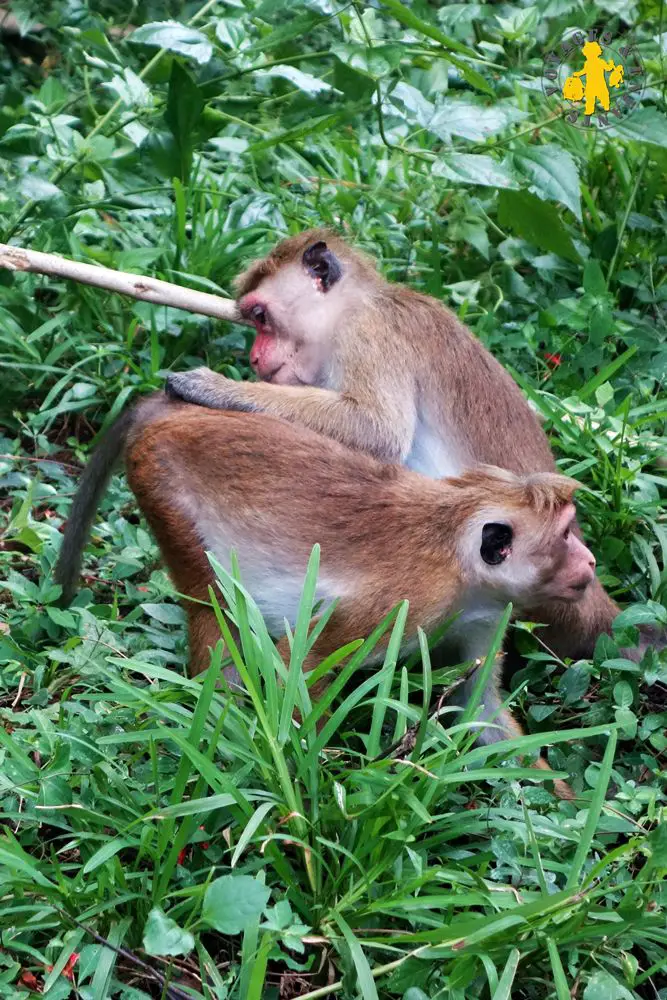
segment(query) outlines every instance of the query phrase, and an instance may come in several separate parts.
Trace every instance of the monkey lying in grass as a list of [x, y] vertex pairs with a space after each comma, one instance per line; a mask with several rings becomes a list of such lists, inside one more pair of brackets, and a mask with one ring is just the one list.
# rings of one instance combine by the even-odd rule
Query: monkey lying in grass
[[[253, 264], [236, 282], [241, 315], [254, 324], [257, 332], [249, 360], [262, 382], [237, 382], [204, 368], [169, 376], [167, 386], [170, 395], [205, 407], [272, 414], [308, 427], [385, 462], [400, 463], [433, 479], [458, 474], [480, 463], [497, 465], [519, 474], [556, 470], [548, 440], [535, 414], [508, 373], [441, 302], [400, 285], [389, 283], [378, 274], [372, 261], [326, 230], [314, 230], [283, 240], [267, 257]], [[549, 647], [561, 657], [591, 657], [600, 632], [609, 632], [619, 609], [596, 578], [577, 603], [528, 601], [524, 616], [551, 626], [541, 634]], [[647, 643], [657, 637], [648, 629], [639, 650], [623, 653], [639, 660]]]
[[[595, 580], [593, 555], [575, 533], [574, 480], [549, 472], [522, 475], [484, 465], [452, 479], [433, 480], [341, 445], [310, 430], [267, 415], [207, 411], [157, 395], [144, 400], [124, 416], [125, 464], [130, 485], [159, 543], [177, 590], [204, 602], [214, 578], [204, 550], [210, 550], [222, 565], [230, 567], [230, 549], [236, 549], [243, 578], [273, 635], [283, 634], [285, 618], [294, 625], [308, 559], [314, 543], [322, 545], [317, 599], [340, 601], [307, 657], [306, 671], [352, 640], [364, 637], [402, 598], [410, 601], [404, 644], [414, 643], [418, 626], [430, 633], [454, 613], [459, 615], [444, 639], [463, 661], [485, 656], [509, 600], [521, 608], [536, 600], [575, 606]], [[71, 595], [94, 508], [81, 506], [99, 498], [110, 468], [104, 440], [87, 465], [67, 528], [56, 578]], [[220, 632], [213, 611], [208, 605], [186, 601], [192, 674], [206, 668]], [[483, 695], [483, 718], [494, 723], [480, 731], [479, 741], [486, 744], [521, 734], [521, 728], [503, 705], [495, 673]], [[461, 703], [467, 703], [475, 683], [474, 674], [461, 691]], [[310, 693], [316, 701], [330, 680], [324, 677]], [[557, 793], [567, 797], [568, 787], [556, 782]], [[279, 641], [280, 652], [289, 654], [286, 637]], [[118, 439], [111, 431], [112, 452]]]

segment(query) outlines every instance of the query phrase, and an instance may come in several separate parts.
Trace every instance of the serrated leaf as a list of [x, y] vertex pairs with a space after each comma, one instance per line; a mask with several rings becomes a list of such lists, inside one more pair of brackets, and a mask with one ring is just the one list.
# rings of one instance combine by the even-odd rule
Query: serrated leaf
[[448, 97], [438, 103], [435, 113], [426, 127], [445, 141], [450, 141], [454, 135], [473, 141], [482, 141], [488, 137], [497, 134], [510, 125], [524, 118], [526, 114], [513, 105], [500, 103], [489, 106], [470, 99], [452, 98]]
[[136, 43], [160, 48], [186, 56], [201, 64], [209, 63], [213, 52], [213, 45], [202, 32], [176, 21], [161, 21], [148, 23], [139, 27], [129, 36], [129, 40]]
[[255, 71], [255, 76], [260, 77], [276, 77], [284, 79], [293, 84], [300, 90], [310, 95], [315, 95], [322, 92], [332, 90], [331, 85], [315, 76], [304, 72], [295, 67], [288, 65], [282, 65], [278, 66], [274, 66], [266, 70], [259, 70]]
[[228, 18], [230, 19], [221, 19], [217, 22], [215, 32], [218, 40], [221, 44], [233, 49], [237, 49], [242, 41], [246, 38], [246, 33], [241, 22], [237, 19]]
[[498, 200], [498, 220], [501, 226], [508, 228], [532, 244], [545, 250], [553, 252], [564, 258], [573, 262], [579, 262], [580, 258], [571, 238], [565, 229], [556, 208], [552, 205], [541, 200], [533, 194], [526, 191], [505, 190], [500, 192]]
[[63, 191], [50, 181], [46, 179], [33, 174], [26, 174], [22, 179], [19, 186], [20, 193], [25, 198], [38, 202], [58, 198], [63, 196]]
[[572, 155], [561, 147], [554, 144], [546, 144], [542, 146], [527, 145], [511, 154], [513, 164], [518, 174], [526, 178], [528, 182], [526, 189], [544, 200], [556, 201], [568, 207], [581, 222], [580, 178], [576, 163]]
[[644, 604], [635, 604], [621, 611], [614, 621], [613, 626], [614, 630], [626, 628], [630, 626], [638, 626], [644, 624], [653, 624], [657, 621], [660, 621], [662, 616], [659, 617], [659, 609], [654, 610], [652, 607]]
[[390, 93], [390, 105], [399, 105], [407, 117], [412, 116], [418, 124], [424, 127], [428, 127], [435, 113], [435, 105], [426, 98], [419, 89], [401, 80]]
[[506, 162], [500, 163], [487, 154], [448, 153], [444, 155], [435, 162], [432, 168], [432, 176], [442, 177], [460, 184], [471, 184], [488, 187], [518, 189], [520, 186], [510, 167]]
[[129, 68], [124, 68], [122, 75], [114, 75], [111, 81], [103, 85], [118, 97], [125, 106], [141, 108], [150, 106], [152, 102], [151, 92], [147, 86], [135, 72]]
[[202, 918], [211, 927], [224, 934], [235, 934], [242, 933], [248, 925], [259, 918], [266, 907], [270, 896], [270, 889], [253, 877], [246, 875], [226, 875], [217, 879], [208, 886], [204, 898]]
[[336, 43], [331, 46], [331, 53], [343, 64], [356, 72], [375, 80], [379, 79], [385, 76], [398, 66], [401, 58], [401, 47], [396, 45], [376, 46], [370, 47], [354, 43]]
[[605, 130], [605, 134], [628, 140], [632, 140], [658, 146], [667, 149], [667, 115], [654, 106], [634, 110], [624, 121]]
[[194, 949], [195, 943], [194, 936], [188, 931], [182, 929], [174, 920], [170, 918], [159, 908], [155, 907], [150, 911], [144, 928], [143, 941], [144, 950], [149, 954], [155, 956], [170, 956], [187, 955]]

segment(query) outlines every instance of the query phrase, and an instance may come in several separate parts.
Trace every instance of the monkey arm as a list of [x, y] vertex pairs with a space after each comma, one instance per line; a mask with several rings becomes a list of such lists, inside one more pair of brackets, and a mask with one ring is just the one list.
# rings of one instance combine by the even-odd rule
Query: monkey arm
[[189, 372], [172, 374], [167, 377], [166, 390], [168, 394], [207, 408], [266, 413], [304, 425], [349, 447], [367, 452], [386, 462], [403, 462], [410, 451], [416, 428], [416, 415], [413, 390], [393, 384], [384, 394], [377, 386], [369, 385], [368, 402], [362, 393], [355, 394], [308, 386], [276, 385], [265, 382], [238, 382], [202, 367]]

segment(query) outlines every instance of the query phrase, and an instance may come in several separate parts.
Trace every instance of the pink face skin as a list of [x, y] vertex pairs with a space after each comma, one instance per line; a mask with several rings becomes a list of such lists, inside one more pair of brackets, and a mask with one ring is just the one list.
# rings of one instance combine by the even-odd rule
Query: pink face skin
[[[278, 271], [262, 279], [258, 286], [243, 296], [238, 303], [242, 315], [256, 326], [256, 336], [250, 355], [251, 364], [259, 379], [282, 385], [319, 385], [332, 351], [332, 344], [347, 315], [355, 310], [361, 294], [344, 270], [336, 257], [321, 243], [324, 250], [310, 262], [298, 259], [282, 265]], [[316, 268], [322, 270], [322, 275], [315, 272]]]
[[596, 562], [592, 553], [574, 531], [576, 512], [574, 504], [567, 504], [555, 523], [554, 542], [552, 551], [553, 565], [549, 578], [545, 583], [545, 592], [556, 599], [571, 602], [579, 600], [584, 592], [594, 579]]
[[250, 364], [259, 378], [266, 381], [270, 381], [278, 374], [284, 363], [283, 351], [280, 346], [263, 297], [256, 292], [252, 292], [242, 298], [239, 304], [242, 317], [253, 321], [256, 331], [256, 336], [250, 352]]

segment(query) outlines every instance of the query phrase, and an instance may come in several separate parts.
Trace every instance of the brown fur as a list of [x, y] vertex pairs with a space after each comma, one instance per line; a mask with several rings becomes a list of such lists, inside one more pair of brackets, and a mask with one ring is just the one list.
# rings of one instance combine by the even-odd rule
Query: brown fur
[[147, 408], [147, 420], [140, 416], [128, 443], [126, 465], [128, 481], [157, 538], [179, 591], [204, 601], [212, 575], [204, 556], [196, 522], [186, 516], [180, 498], [187, 494], [209, 504], [231, 527], [231, 537], [252, 538], [259, 549], [278, 550], [289, 566], [304, 570], [314, 543], [325, 546], [325, 558], [335, 566], [345, 566], [359, 588], [350, 614], [357, 624], [346, 641], [364, 634], [407, 594], [423, 628], [442, 618], [442, 608], [451, 606], [463, 588], [462, 572], [454, 553], [454, 539], [480, 509], [487, 506], [521, 514], [532, 512], [531, 531], [541, 539], [549, 536], [555, 516], [571, 500], [578, 483], [560, 475], [533, 474], [519, 479], [506, 471], [486, 466], [447, 480], [428, 480], [402, 467], [382, 463], [282, 421], [258, 415], [207, 412], [185, 404], [163, 402], [157, 397], [158, 406]]
[[[238, 296], [261, 295], [263, 283], [280, 275], [281, 270], [301, 259], [304, 249], [323, 239], [344, 265], [347, 283], [341, 291], [350, 305], [336, 328], [328, 332], [330, 364], [307, 381], [317, 381], [317, 388], [306, 385], [233, 382], [205, 369], [172, 376], [168, 384], [172, 394], [204, 406], [264, 412], [296, 422], [388, 462], [408, 462], [418, 416], [427, 421], [443, 446], [455, 455], [456, 472], [479, 463], [492, 463], [519, 474], [556, 469], [549, 442], [536, 416], [509, 374], [457, 318], [441, 302], [401, 285], [389, 283], [377, 273], [371, 261], [329, 230], [312, 230], [282, 241], [266, 258], [253, 264], [237, 281]], [[599, 633], [608, 632], [619, 609], [596, 580], [578, 604], [564, 607], [556, 603], [532, 608], [525, 614], [550, 626], [542, 635], [549, 646], [560, 656], [591, 656]], [[288, 337], [289, 329], [276, 331]]]
[[[533, 474], [520, 478], [496, 468], [478, 468], [450, 480], [428, 480], [399, 466], [388, 465], [282, 421], [267, 416], [209, 412], [154, 396], [138, 406], [127, 448], [126, 466], [129, 483], [159, 542], [176, 587], [184, 595], [203, 601], [214, 578], [204, 552], [206, 522], [226, 527], [244, 570], [243, 554], [257, 552], [269, 578], [277, 566], [283, 581], [302, 578], [313, 544], [322, 544], [322, 573], [338, 572], [347, 590], [306, 660], [308, 670], [345, 644], [362, 637], [402, 599], [410, 601], [405, 638], [415, 637], [418, 626], [430, 632], [455, 610], [471, 585], [470, 571], [458, 555], [461, 541], [473, 518], [485, 509], [500, 510], [535, 539], [535, 558], [548, 551], [555, 524], [579, 484], [556, 474]], [[186, 600], [191, 647], [191, 673], [205, 669], [219, 632], [211, 609]], [[501, 730], [487, 741], [521, 734], [521, 729], [509, 713], [502, 710], [497, 721]], [[489, 714], [497, 712], [501, 703], [496, 676], [487, 692]], [[310, 693], [317, 700], [329, 682], [324, 677]], [[555, 789], [563, 798], [572, 793], [561, 781]], [[281, 639], [278, 650], [287, 655], [287, 640]], [[544, 575], [553, 575], [547, 554]]]
[[324, 241], [339, 257], [355, 268], [356, 273], [367, 282], [372, 283], [374, 279], [379, 284], [383, 281], [378, 274], [373, 260], [357, 250], [353, 250], [331, 229], [323, 227], [307, 230], [281, 241], [266, 257], [254, 262], [235, 279], [234, 287], [238, 299], [256, 289], [264, 279], [278, 273], [285, 264], [299, 257], [308, 246], [320, 240]]

